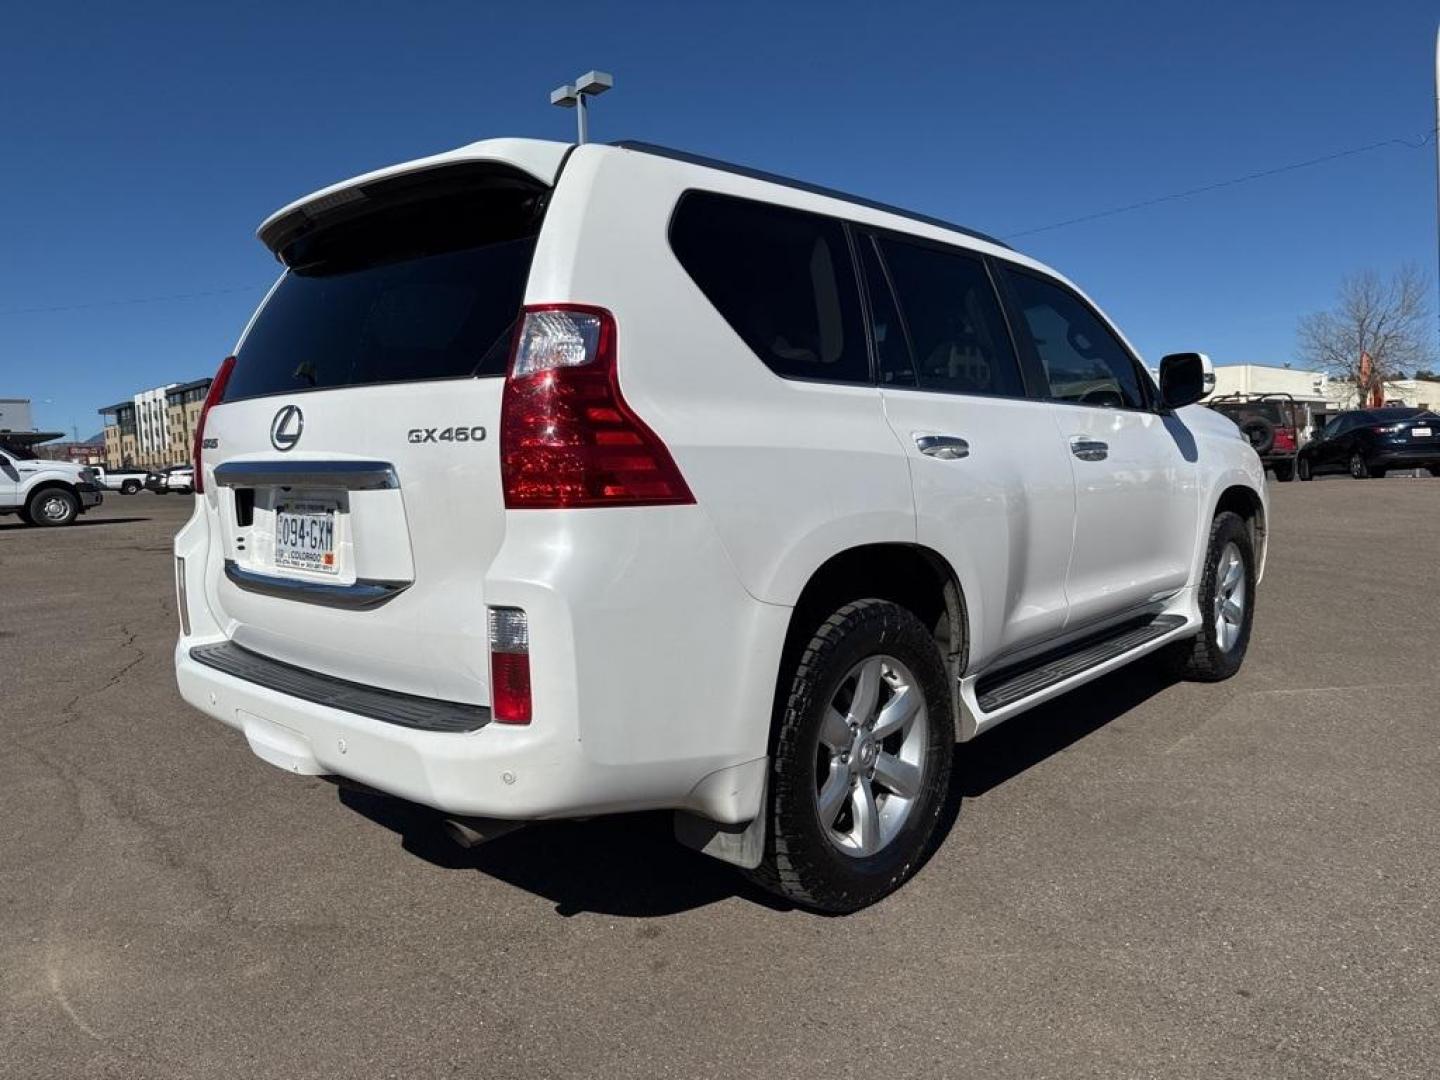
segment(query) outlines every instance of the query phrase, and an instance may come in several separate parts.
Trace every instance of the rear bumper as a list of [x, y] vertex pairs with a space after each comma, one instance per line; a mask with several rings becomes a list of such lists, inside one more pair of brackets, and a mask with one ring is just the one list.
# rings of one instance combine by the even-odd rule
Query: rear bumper
[[596, 762], [558, 726], [489, 724], [469, 732], [440, 732], [407, 727], [296, 697], [221, 671], [191, 657], [191, 645], [182, 639], [175, 651], [176, 680], [182, 697], [192, 706], [243, 733], [252, 752], [271, 765], [296, 774], [342, 776], [447, 813], [517, 820], [534, 820], [667, 807], [687, 809], [712, 819], [737, 823], [753, 817], [763, 781], [765, 758], [711, 771], [696, 779], [693, 762], [675, 761], [618, 765]]
[[[693, 507], [649, 508], [640, 515], [535, 511], [512, 515], [505, 545], [484, 579], [485, 603], [523, 608], [529, 616], [534, 721], [524, 727], [491, 722], [470, 731], [426, 730], [372, 714], [344, 694], [384, 693], [384, 673], [328, 672], [366, 681], [342, 683], [339, 698], [198, 660], [191, 651], [228, 643], [227, 621], [216, 617], [225, 554], [210, 542], [205, 499], [196, 499], [196, 514], [176, 538], [175, 554], [184, 560], [185, 607], [192, 631], [177, 642], [174, 658], [180, 694], [194, 707], [243, 733], [254, 754], [295, 774], [335, 774], [450, 814], [520, 820], [572, 817], [647, 809], [683, 809], [726, 824], [749, 821], [760, 809], [777, 664], [791, 609], [758, 601], [744, 591], [702, 515]], [[470, 709], [483, 710], [488, 698], [481, 692], [463, 696]], [[314, 678], [316, 672], [291, 666], [291, 677]], [[473, 643], [484, 664], [484, 637]]]
[[1412, 448], [1384, 448], [1377, 451], [1370, 459], [1369, 465], [1390, 468], [1422, 468], [1440, 466], [1440, 447], [1429, 446]]

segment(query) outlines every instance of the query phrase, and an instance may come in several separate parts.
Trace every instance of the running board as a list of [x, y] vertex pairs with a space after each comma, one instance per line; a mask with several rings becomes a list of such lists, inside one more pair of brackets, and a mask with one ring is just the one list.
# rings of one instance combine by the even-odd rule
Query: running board
[[1063, 650], [1046, 653], [1022, 665], [961, 681], [962, 737], [968, 737], [1016, 713], [1108, 673], [1170, 642], [1194, 633], [1197, 627], [1180, 614], [1161, 614], [1138, 624], [1133, 622], [1117, 628], [1104, 635], [1085, 639]]

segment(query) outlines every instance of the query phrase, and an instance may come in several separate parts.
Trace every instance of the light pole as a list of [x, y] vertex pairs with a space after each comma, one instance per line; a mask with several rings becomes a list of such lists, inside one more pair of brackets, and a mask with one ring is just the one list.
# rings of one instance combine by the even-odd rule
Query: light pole
[[550, 104], [565, 108], [575, 108], [577, 112], [578, 144], [585, 144], [588, 136], [587, 115], [587, 98], [600, 95], [614, 86], [613, 76], [605, 72], [593, 70], [578, 78], [574, 84], [566, 84], [553, 90], [550, 95]]

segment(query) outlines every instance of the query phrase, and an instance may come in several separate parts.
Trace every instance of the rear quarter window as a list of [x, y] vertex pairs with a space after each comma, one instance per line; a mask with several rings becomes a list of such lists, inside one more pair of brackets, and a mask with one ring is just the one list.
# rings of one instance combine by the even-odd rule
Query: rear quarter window
[[760, 202], [702, 192], [689, 192], [682, 197], [670, 225], [670, 242], [677, 259], [714, 308], [765, 365], [781, 377], [851, 383], [869, 383], [869, 363], [855, 277], [843, 224], [837, 220]]

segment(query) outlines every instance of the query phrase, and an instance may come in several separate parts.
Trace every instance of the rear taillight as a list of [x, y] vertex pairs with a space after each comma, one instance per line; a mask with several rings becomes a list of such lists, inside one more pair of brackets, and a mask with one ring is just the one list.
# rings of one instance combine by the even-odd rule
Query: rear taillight
[[1296, 449], [1296, 438], [1294, 430], [1289, 428], [1276, 428], [1274, 438], [1273, 449], [1283, 451], [1292, 451]]
[[532, 718], [528, 623], [526, 612], [518, 608], [491, 607], [488, 612], [489, 638], [491, 662], [491, 697], [492, 717], [496, 722], [510, 724], [529, 724]]
[[1389, 436], [1401, 433], [1405, 428], [1405, 424], [1401, 423], [1397, 423], [1388, 425], [1375, 426], [1370, 429], [1373, 433], [1384, 436]]
[[601, 309], [568, 305], [527, 306], [516, 335], [502, 404], [501, 453], [505, 506], [512, 509], [689, 504], [695, 501], [669, 452], [658, 436], [628, 407], [620, 391], [616, 368], [616, 327], [611, 313]]
[[197, 495], [204, 492], [204, 476], [201, 456], [204, 440], [204, 433], [208, 414], [212, 407], [222, 399], [232, 371], [236, 363], [236, 358], [232, 355], [223, 360], [212, 381], [198, 418], [193, 443], [192, 453], [194, 474], [193, 489]]

